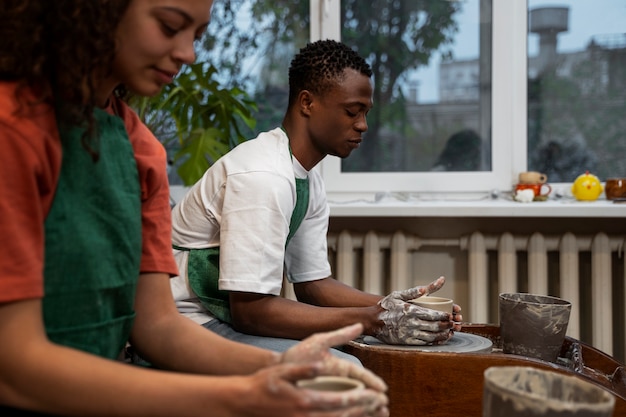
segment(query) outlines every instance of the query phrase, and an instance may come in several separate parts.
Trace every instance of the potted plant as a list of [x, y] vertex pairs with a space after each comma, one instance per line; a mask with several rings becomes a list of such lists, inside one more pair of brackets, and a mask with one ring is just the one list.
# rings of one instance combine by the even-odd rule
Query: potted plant
[[168, 153], [169, 162], [175, 169], [183, 184], [189, 186], [196, 182], [211, 165], [224, 154], [250, 136], [248, 130], [254, 129], [256, 122], [251, 114], [257, 109], [256, 105], [243, 90], [237, 87], [226, 88], [216, 79], [217, 71], [213, 65], [207, 62], [199, 62], [185, 67], [172, 84], [166, 86], [159, 95], [152, 97], [132, 97], [129, 102], [144, 122], [164, 145]]

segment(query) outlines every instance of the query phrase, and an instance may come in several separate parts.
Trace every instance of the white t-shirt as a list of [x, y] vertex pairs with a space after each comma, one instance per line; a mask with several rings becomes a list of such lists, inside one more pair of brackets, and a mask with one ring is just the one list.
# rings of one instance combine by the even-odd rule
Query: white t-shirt
[[[327, 235], [329, 210], [322, 178], [315, 169], [307, 172], [290, 153], [288, 139], [282, 129], [277, 128], [239, 145], [216, 162], [172, 210], [173, 244], [192, 249], [220, 247], [220, 266], [219, 289], [277, 295], [281, 293], [284, 266], [290, 282], [305, 282], [321, 279], [332, 275], [327, 253]], [[173, 250], [181, 275], [171, 279], [173, 294], [179, 311], [199, 323], [205, 323], [214, 317], [202, 306], [187, 282], [187, 261], [189, 252]], [[285, 250], [285, 244], [289, 231], [289, 225], [296, 202], [295, 176], [309, 179], [309, 205], [304, 219]]]

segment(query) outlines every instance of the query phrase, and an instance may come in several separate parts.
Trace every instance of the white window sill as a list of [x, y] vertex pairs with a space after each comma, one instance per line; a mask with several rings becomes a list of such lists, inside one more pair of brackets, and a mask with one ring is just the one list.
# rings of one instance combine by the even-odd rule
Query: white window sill
[[[516, 217], [559, 218], [626, 218], [626, 203], [616, 203], [606, 200], [603, 193], [597, 201], [586, 202], [578, 201], [569, 196], [558, 198], [550, 198], [546, 201], [523, 203], [513, 201], [508, 193], [503, 193], [494, 198], [489, 195], [458, 195], [398, 193], [384, 193], [373, 195], [356, 194], [352, 195], [341, 194], [335, 195], [331, 193], [328, 197], [331, 217]], [[178, 203], [189, 188], [181, 186], [171, 186], [171, 197]]]
[[459, 197], [428, 195], [415, 196], [399, 193], [378, 195], [371, 199], [363, 198], [348, 200], [344, 195], [342, 199], [334, 199], [329, 195], [330, 212], [332, 217], [489, 217], [517, 217], [572, 218], [626, 217], [626, 203], [616, 203], [606, 200], [603, 194], [598, 200], [585, 202], [576, 200], [571, 197], [551, 198], [545, 201], [537, 201], [526, 203], [514, 202], [509, 195], [493, 198], [489, 196]]

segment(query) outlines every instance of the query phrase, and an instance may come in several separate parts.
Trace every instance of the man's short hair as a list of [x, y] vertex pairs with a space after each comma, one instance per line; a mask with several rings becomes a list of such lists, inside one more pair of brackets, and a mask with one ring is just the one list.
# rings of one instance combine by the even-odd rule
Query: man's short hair
[[334, 87], [344, 74], [344, 69], [353, 69], [368, 77], [372, 75], [371, 67], [359, 54], [343, 43], [332, 40], [321, 40], [307, 44], [293, 59], [289, 69], [289, 105], [293, 102], [302, 90], [307, 90], [317, 94], [322, 94]]

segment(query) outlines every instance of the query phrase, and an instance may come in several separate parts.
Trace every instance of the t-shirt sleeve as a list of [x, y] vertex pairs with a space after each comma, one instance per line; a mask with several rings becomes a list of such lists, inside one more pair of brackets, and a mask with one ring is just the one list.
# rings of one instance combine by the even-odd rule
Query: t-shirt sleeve
[[137, 164], [141, 188], [142, 222], [142, 255], [140, 269], [142, 273], [159, 272], [175, 276], [179, 274], [173, 255], [171, 239], [171, 216], [169, 184], [167, 174], [167, 156], [164, 148], [147, 127], [143, 124], [135, 113], [125, 104], [121, 103], [118, 107], [120, 115], [123, 119], [133, 147]]
[[225, 188], [223, 209], [221, 215], [220, 246], [220, 269], [219, 288], [225, 290], [250, 292], [276, 295], [280, 294], [283, 272], [284, 248], [289, 226], [289, 222], [294, 203], [294, 191], [288, 179], [274, 173], [258, 171], [239, 174], [229, 176]]
[[53, 136], [50, 132], [56, 132], [56, 122], [51, 112], [47, 112], [44, 105], [37, 107], [38, 112], [26, 118], [18, 118], [14, 113], [13, 91], [4, 91], [8, 87], [4, 84], [0, 89], [0, 201], [0, 236], [2, 240], [2, 253], [0, 257], [0, 302], [42, 297], [44, 292], [43, 277], [44, 249], [44, 220], [52, 201], [60, 168], [61, 158], [61, 146], [57, 136]]

